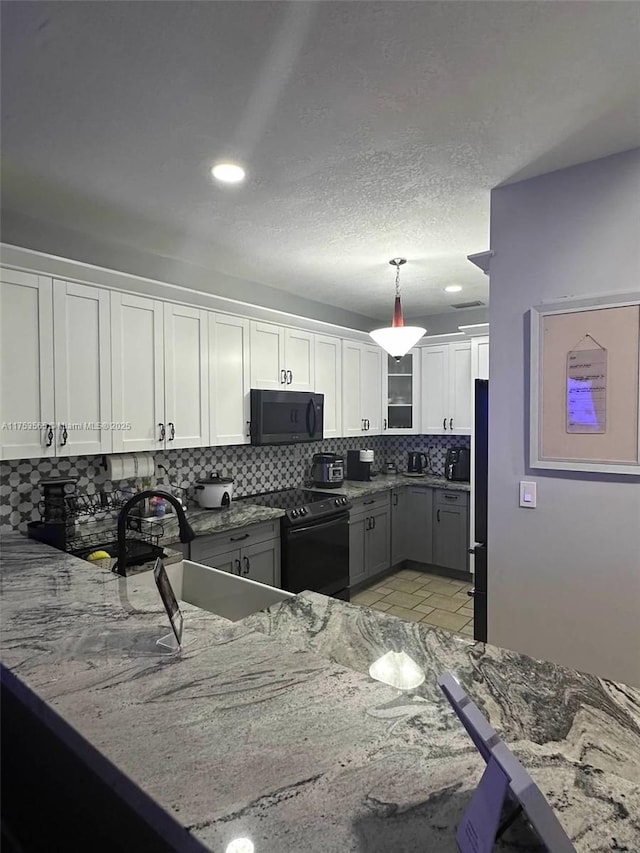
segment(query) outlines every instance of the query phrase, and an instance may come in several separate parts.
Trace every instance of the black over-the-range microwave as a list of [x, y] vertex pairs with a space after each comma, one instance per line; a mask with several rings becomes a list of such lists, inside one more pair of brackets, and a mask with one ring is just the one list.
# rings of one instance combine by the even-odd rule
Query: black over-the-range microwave
[[323, 421], [324, 395], [307, 392], [250, 389], [250, 432], [252, 445], [270, 445], [309, 442], [323, 439]]

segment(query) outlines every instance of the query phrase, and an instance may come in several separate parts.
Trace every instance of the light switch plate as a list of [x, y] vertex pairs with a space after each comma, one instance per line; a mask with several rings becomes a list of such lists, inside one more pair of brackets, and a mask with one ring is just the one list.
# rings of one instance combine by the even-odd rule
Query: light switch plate
[[530, 481], [520, 481], [519, 497], [520, 497], [519, 503], [520, 507], [529, 508], [535, 508], [537, 499], [536, 488], [536, 482]]

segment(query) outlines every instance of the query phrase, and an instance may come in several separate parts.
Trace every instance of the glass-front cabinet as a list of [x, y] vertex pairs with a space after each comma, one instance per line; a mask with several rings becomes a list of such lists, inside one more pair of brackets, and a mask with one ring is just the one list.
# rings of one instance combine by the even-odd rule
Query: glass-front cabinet
[[415, 348], [398, 360], [388, 355], [386, 362], [386, 375], [383, 382], [384, 412], [383, 432], [402, 434], [418, 433], [420, 429], [419, 419], [420, 411], [419, 386], [420, 350]]

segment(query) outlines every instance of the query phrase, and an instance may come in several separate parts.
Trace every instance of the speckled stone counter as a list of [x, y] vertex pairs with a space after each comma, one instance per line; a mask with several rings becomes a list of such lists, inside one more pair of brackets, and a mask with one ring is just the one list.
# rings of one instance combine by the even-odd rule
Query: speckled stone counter
[[[496, 649], [479, 647], [444, 633], [304, 592], [293, 607], [234, 623], [184, 604], [185, 629], [196, 640], [178, 656], [163, 657], [154, 642], [168, 627], [155, 591], [138, 588], [139, 578], [122, 578], [15, 534], [1, 539], [2, 662], [32, 691], [208, 848], [223, 853], [232, 838], [250, 836], [258, 853], [360, 851], [367, 853], [455, 852], [454, 831], [484, 766], [452, 711], [432, 683], [433, 674], [452, 669], [465, 684], [496, 727], [502, 730], [554, 806], [578, 851], [640, 850], [640, 692]], [[418, 692], [403, 694], [371, 680], [364, 672], [367, 656], [387, 648], [395, 635], [427, 670], [428, 683]], [[522, 826], [515, 824], [497, 850], [537, 850]]]
[[[284, 516], [284, 510], [268, 507], [252, 505], [241, 501], [232, 502], [228, 509], [206, 510], [197, 508], [187, 509], [186, 514], [189, 522], [195, 533], [200, 535], [221, 533], [234, 529]], [[163, 518], [164, 533], [161, 544], [171, 544], [179, 541], [179, 536], [177, 518], [172, 514]]]
[[470, 483], [449, 481], [442, 477], [434, 475], [428, 475], [413, 477], [403, 473], [385, 475], [381, 474], [375, 475], [370, 482], [366, 482], [345, 480], [339, 488], [333, 489], [320, 488], [315, 491], [329, 491], [348, 496], [351, 500], [408, 485], [419, 486], [448, 490], [471, 492]]

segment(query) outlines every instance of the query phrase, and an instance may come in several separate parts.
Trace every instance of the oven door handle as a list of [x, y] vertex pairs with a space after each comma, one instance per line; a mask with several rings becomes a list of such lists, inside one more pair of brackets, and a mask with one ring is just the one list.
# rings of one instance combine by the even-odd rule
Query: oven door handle
[[341, 524], [346, 521], [348, 521], [348, 513], [344, 513], [339, 516], [330, 519], [326, 521], [312, 524], [301, 527], [289, 527], [287, 532], [289, 536], [306, 533], [310, 531], [317, 531], [331, 526], [335, 526]]

